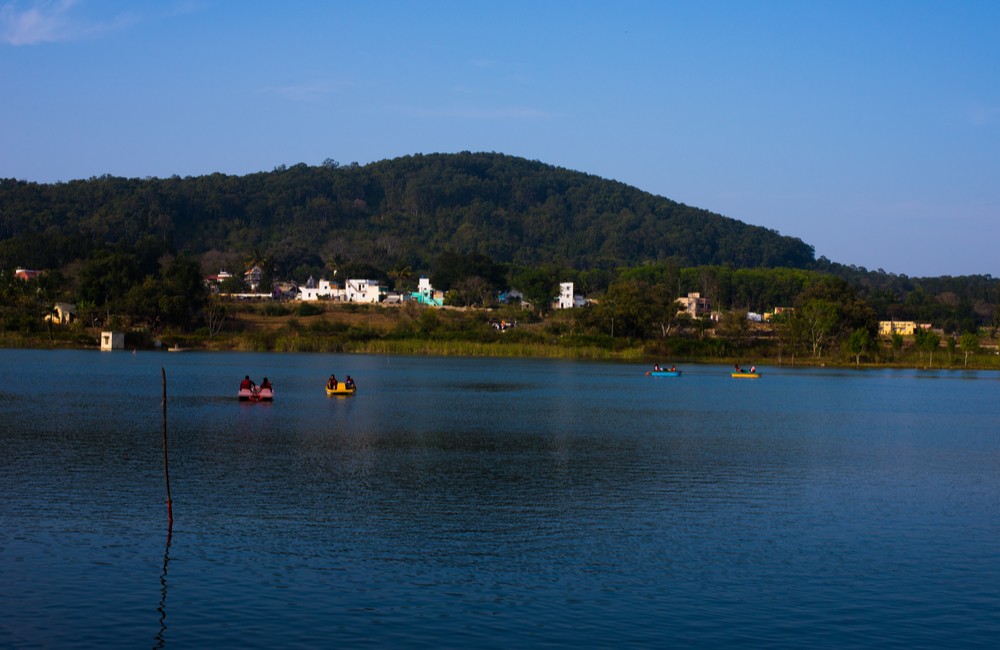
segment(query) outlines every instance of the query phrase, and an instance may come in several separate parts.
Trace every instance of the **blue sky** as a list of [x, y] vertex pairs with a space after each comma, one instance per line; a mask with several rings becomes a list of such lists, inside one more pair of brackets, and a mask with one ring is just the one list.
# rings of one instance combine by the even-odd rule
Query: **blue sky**
[[628, 183], [646, 191], [803, 239], [831, 260], [915, 276], [1000, 273], [1000, 2], [841, 1], [519, 1], [226, 1], [0, 0], [0, 177], [51, 183], [106, 174], [131, 177], [249, 173], [297, 163], [318, 164], [328, 158], [361, 164], [416, 153], [494, 150]]

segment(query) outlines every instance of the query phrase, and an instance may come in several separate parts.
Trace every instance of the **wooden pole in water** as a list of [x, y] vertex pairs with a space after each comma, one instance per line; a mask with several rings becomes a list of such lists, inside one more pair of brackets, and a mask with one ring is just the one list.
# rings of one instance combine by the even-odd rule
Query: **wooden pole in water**
[[164, 466], [166, 485], [168, 520], [168, 528], [172, 528], [173, 517], [172, 516], [172, 503], [170, 489], [168, 458], [167, 435], [167, 395], [165, 369], [161, 366], [162, 386], [162, 403], [163, 425], [163, 433], [162, 437]]

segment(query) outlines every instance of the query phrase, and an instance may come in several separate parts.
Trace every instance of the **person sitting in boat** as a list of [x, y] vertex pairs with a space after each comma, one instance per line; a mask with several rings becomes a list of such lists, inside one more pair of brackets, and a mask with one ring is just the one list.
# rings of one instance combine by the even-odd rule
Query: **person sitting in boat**
[[264, 377], [261, 384], [260, 385], [260, 390], [262, 390], [266, 389], [271, 390], [272, 386], [267, 377]]
[[653, 370], [659, 372], [657, 371], [661, 371], [661, 367], [659, 364], [655, 364]]
[[255, 383], [250, 379], [248, 375], [241, 381], [240, 390], [250, 390], [252, 391], [255, 387]]
[[351, 376], [347, 374], [345, 382], [345, 387], [350, 390], [357, 388], [355, 382]]
[[673, 364], [670, 368], [670, 372], [676, 372], [676, 366], [674, 365]]
[[750, 371], [751, 374], [755, 374], [756, 372], [756, 368], [755, 366], [751, 366]]
[[743, 368], [742, 368], [739, 363], [735, 364], [735, 372], [742, 373], [744, 373], [745, 372]]
[[337, 387], [338, 382], [334, 374], [331, 374], [329, 378], [328, 382], [326, 386], [328, 389], [335, 390]]

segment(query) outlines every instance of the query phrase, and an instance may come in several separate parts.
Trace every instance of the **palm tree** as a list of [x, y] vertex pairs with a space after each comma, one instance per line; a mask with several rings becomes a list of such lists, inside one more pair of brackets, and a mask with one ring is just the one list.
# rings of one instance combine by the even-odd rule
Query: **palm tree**
[[390, 277], [394, 280], [395, 289], [399, 294], [405, 288], [405, 284], [409, 281], [413, 274], [411, 267], [401, 262], [392, 268], [389, 272]]
[[346, 262], [342, 256], [338, 254], [334, 254], [327, 260], [327, 265], [335, 279], [338, 274], [338, 272], [342, 270], [346, 263]]

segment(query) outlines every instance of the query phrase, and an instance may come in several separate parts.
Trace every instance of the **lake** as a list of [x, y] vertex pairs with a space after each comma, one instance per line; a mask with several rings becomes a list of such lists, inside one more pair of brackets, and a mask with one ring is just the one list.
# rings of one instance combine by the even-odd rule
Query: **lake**
[[[646, 377], [644, 365], [599, 362], [335, 355], [0, 350], [6, 383], [0, 390], [0, 647], [188, 648], [193, 647], [505, 648], [698, 646], [905, 647], [993, 647], [1000, 637], [1000, 374], [993, 372], [761, 368], [761, 379], [732, 379], [726, 366], [685, 366], [682, 378]], [[274, 403], [239, 403], [235, 393], [244, 374], [275, 384]], [[162, 441], [162, 367], [165, 371], [173, 525], [168, 529]], [[327, 398], [322, 386], [331, 372], [358, 380], [357, 396]]]

